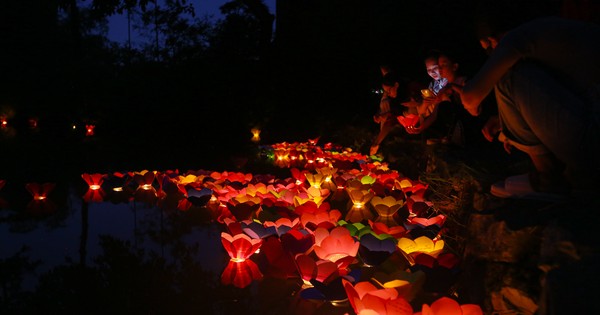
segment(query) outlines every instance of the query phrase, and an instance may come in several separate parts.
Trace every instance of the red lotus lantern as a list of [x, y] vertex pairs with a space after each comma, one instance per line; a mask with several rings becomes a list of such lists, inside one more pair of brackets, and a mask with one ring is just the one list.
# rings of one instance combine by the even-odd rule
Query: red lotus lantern
[[262, 243], [262, 239], [252, 239], [244, 234], [239, 234], [232, 236], [226, 233], [221, 233], [221, 240], [224, 248], [230, 257], [230, 260], [221, 277], [221, 282], [226, 285], [231, 284], [239, 288], [247, 287], [253, 280], [257, 280], [262, 278], [262, 274], [257, 265], [253, 261], [249, 259], [255, 252], [259, 250]]
[[55, 183], [45, 183], [43, 184], [33, 183], [26, 184], [26, 189], [29, 191], [33, 198], [28, 205], [27, 208], [29, 212], [37, 214], [42, 214], [53, 213], [56, 209], [56, 205], [47, 199], [48, 195], [55, 187]]
[[83, 195], [83, 200], [87, 202], [102, 202], [104, 198], [105, 194], [101, 186], [104, 180], [105, 175], [96, 173], [97, 174], [82, 174], [82, 178], [88, 185], [88, 189], [84, 196]]

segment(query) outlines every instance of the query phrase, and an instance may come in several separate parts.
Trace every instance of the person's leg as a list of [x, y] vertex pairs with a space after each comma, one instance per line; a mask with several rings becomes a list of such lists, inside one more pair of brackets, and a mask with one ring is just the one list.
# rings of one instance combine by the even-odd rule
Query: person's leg
[[560, 171], [563, 162], [573, 178], [571, 184], [575, 184], [598, 169], [598, 154], [600, 141], [597, 137], [598, 131], [597, 125], [593, 125], [592, 111], [587, 109], [590, 105], [585, 103], [581, 98], [573, 94], [546, 71], [537, 65], [526, 62], [519, 62], [496, 86], [496, 93], [498, 108], [504, 134], [515, 147], [529, 154], [536, 169], [542, 173], [550, 172], [555, 173]]

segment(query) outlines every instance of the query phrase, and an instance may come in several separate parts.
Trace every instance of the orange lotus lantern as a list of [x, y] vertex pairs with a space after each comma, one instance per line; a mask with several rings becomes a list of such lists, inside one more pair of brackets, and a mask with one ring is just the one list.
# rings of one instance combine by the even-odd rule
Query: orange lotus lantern
[[251, 130], [252, 136], [251, 141], [255, 143], [257, 143], [261, 141], [260, 136], [261, 130], [258, 128], [252, 128]]
[[0, 128], [7, 128], [8, 126], [8, 120], [6, 115], [0, 115]]
[[304, 174], [307, 180], [311, 186], [312, 187], [317, 189], [321, 189], [321, 185], [322, 185], [326, 178], [327, 177], [321, 174], [317, 174], [305, 173]]
[[368, 202], [374, 197], [374, 193], [370, 190], [354, 189], [347, 187], [346, 189], [351, 201], [351, 204], [347, 214], [346, 215], [345, 220], [351, 222], [358, 222], [365, 221], [373, 219], [374, 215], [368, 206]]
[[450, 314], [455, 315], [483, 315], [483, 311], [482, 311], [480, 306], [473, 304], [467, 304], [461, 305], [456, 301], [447, 297], [443, 297], [433, 302], [430, 306], [426, 304], [423, 304], [421, 312], [417, 312], [413, 315], [446, 315]]
[[395, 289], [387, 288], [379, 289], [369, 282], [359, 282], [353, 285], [348, 281], [343, 279], [342, 281], [349, 301], [356, 314], [401, 315], [413, 315], [413, 310], [409, 303], [404, 298], [398, 297], [398, 293]]
[[284, 148], [279, 148], [274, 150], [274, 159], [275, 165], [276, 165], [281, 168], [286, 168], [290, 167], [290, 161], [291, 163], [290, 156], [290, 152], [288, 149]]
[[391, 196], [387, 196], [383, 198], [378, 196], [374, 196], [371, 200], [371, 204], [379, 216], [375, 221], [383, 223], [389, 227], [397, 226], [398, 224], [393, 217], [404, 204], [404, 200], [398, 200]]
[[321, 187], [327, 189], [331, 191], [335, 191], [337, 188], [337, 186], [333, 179], [333, 178], [337, 173], [337, 168], [329, 167], [321, 167], [323, 168], [318, 168], [316, 169], [317, 173], [325, 177], [321, 185]]
[[337, 264], [341, 273], [346, 273], [349, 265], [355, 262], [355, 258], [358, 252], [360, 244], [354, 237], [352, 237], [349, 230], [343, 227], [337, 227], [330, 231], [320, 227], [315, 230], [315, 240], [314, 251], [318, 258], [331, 261]]
[[221, 282], [226, 285], [231, 284], [239, 288], [243, 288], [249, 285], [254, 280], [262, 279], [262, 274], [256, 264], [251, 260], [249, 258], [260, 249], [262, 243], [262, 239], [252, 239], [248, 236], [244, 234], [238, 234], [234, 236], [223, 232], [221, 235], [221, 241], [224, 248], [230, 257], [230, 260], [221, 277]]
[[88, 185], [88, 189], [84, 196], [83, 195], [83, 200], [87, 202], [101, 202], [104, 200], [105, 194], [101, 186], [104, 180], [105, 175], [96, 173], [97, 174], [89, 174], [85, 173], [81, 175], [83, 179]]

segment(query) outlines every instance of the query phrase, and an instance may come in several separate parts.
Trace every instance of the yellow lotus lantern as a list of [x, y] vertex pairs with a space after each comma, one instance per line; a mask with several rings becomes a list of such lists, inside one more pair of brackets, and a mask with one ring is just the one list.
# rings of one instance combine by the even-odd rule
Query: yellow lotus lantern
[[374, 194], [371, 190], [355, 189], [349, 188], [351, 187], [346, 187], [347, 192], [351, 200], [350, 208], [344, 220], [354, 223], [373, 219], [374, 215], [368, 206], [368, 202], [373, 198]]
[[383, 198], [378, 196], [374, 196], [371, 200], [371, 204], [379, 216], [375, 221], [376, 222], [383, 223], [389, 227], [397, 226], [398, 224], [393, 217], [404, 204], [404, 201], [401, 199], [398, 200], [391, 196], [387, 196]]
[[257, 143], [261, 141], [260, 136], [261, 130], [257, 128], [252, 128], [251, 130], [252, 136], [251, 141], [255, 143]]
[[307, 180], [311, 186], [312, 187], [317, 189], [321, 189], [321, 185], [322, 185], [326, 178], [327, 177], [321, 174], [317, 174], [305, 173], [304, 174]]
[[444, 248], [444, 240], [439, 240], [435, 241], [425, 236], [421, 236], [413, 240], [404, 237], [399, 240], [397, 245], [402, 252], [407, 255], [407, 257], [412, 264], [414, 264], [414, 259], [418, 254], [425, 253], [431, 256], [436, 258], [441, 253]]
[[329, 167], [321, 167], [323, 168], [318, 168], [316, 169], [317, 173], [323, 176], [324, 178], [323, 183], [322, 181], [321, 187], [327, 189], [331, 191], [335, 191], [337, 188], [337, 186], [333, 179], [333, 178], [337, 173], [337, 168]]

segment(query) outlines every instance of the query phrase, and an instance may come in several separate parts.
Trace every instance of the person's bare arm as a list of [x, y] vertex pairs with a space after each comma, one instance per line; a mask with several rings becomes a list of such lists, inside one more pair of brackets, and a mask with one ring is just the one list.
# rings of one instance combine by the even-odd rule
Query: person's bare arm
[[486, 96], [490, 93], [494, 86], [511, 67], [521, 59], [521, 54], [510, 45], [504, 45], [501, 41], [490, 57], [479, 71], [471, 80], [467, 81], [463, 88], [452, 86], [452, 88], [460, 94], [461, 100], [464, 107], [471, 115], [478, 116], [481, 111], [481, 103]]

